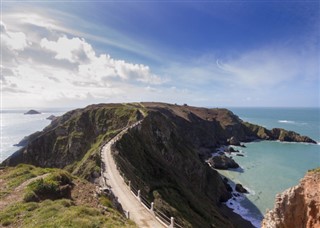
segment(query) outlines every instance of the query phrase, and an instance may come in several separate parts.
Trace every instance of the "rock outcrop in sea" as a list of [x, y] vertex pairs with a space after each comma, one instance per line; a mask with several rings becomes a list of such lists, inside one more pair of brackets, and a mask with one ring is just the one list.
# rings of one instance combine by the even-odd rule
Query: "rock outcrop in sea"
[[262, 223], [262, 228], [273, 228], [277, 227], [282, 228], [291, 228], [295, 227], [312, 228], [320, 228], [320, 167], [307, 173], [297, 186], [288, 189], [282, 193], [276, 196], [275, 205], [274, 209], [268, 211]]
[[23, 114], [27, 115], [32, 115], [37, 114], [41, 114], [41, 112], [31, 109], [32, 110], [30, 110], [27, 112]]

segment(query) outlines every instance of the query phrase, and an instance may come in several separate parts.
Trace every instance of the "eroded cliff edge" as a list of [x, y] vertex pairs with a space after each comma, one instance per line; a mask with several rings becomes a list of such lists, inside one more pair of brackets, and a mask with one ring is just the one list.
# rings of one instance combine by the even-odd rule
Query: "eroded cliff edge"
[[[45, 129], [30, 136], [26, 145], [2, 163], [5, 165], [13, 166], [23, 162], [42, 167], [51, 167], [64, 168], [73, 174], [93, 181], [99, 177], [101, 164], [100, 155], [100, 148], [125, 127], [142, 120], [140, 127], [131, 130], [121, 138], [116, 146], [115, 158], [122, 172], [147, 195], [150, 201], [155, 201], [156, 205], [176, 218], [185, 227], [238, 227], [220, 212], [221, 203], [227, 200], [230, 196], [219, 174], [204, 162], [218, 146], [251, 141], [258, 139], [316, 143], [311, 139], [293, 132], [280, 129], [269, 130], [243, 121], [237, 116], [227, 109], [213, 109], [158, 103], [131, 103], [129, 104], [106, 104], [92, 105], [85, 108], [71, 111], [56, 119]], [[250, 227], [250, 223], [244, 227]]]
[[276, 196], [275, 205], [274, 209], [268, 211], [262, 223], [262, 228], [290, 228], [294, 227], [315, 228], [320, 228], [320, 167], [307, 173], [297, 186], [288, 189], [282, 193]]

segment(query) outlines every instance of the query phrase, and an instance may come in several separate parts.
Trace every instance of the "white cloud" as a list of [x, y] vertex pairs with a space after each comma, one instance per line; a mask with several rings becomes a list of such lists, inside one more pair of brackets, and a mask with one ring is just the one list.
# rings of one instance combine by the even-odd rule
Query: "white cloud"
[[27, 41], [26, 36], [23, 32], [16, 32], [8, 31], [5, 24], [1, 21], [0, 23], [1, 31], [1, 38], [4, 45], [11, 50], [20, 51], [24, 50], [28, 45]]
[[55, 58], [59, 60], [67, 60], [73, 63], [79, 62], [83, 62], [89, 59], [93, 59], [95, 57], [95, 53], [91, 45], [89, 44], [83, 39], [76, 37], [69, 39], [65, 36], [62, 37], [61, 37], [56, 41], [50, 41], [46, 38], [43, 38], [40, 43], [41, 47], [50, 51], [56, 54]]
[[237, 58], [225, 61], [226, 62], [218, 62], [218, 67], [224, 71], [227, 77], [237, 85], [239, 85], [250, 88], [259, 87], [269, 87], [282, 85], [283, 83], [287, 83], [304, 78], [308, 78], [313, 81], [319, 73], [319, 69], [317, 66], [318, 56], [312, 52], [314, 51], [303, 54], [291, 50], [287, 50], [280, 48], [265, 48], [251, 51], [243, 54]]
[[[59, 100], [63, 106], [67, 102], [76, 104], [87, 103], [106, 102], [109, 98], [113, 101], [123, 99], [127, 93], [141, 91], [149, 85], [157, 85], [162, 84], [165, 80], [153, 73], [148, 65], [131, 63], [124, 60], [112, 58], [109, 54], [104, 53], [97, 55], [93, 46], [83, 38], [77, 37], [67, 37], [67, 34], [56, 33], [52, 25], [48, 31], [43, 32], [43, 28], [39, 29], [39, 24], [34, 25], [31, 22], [28, 29], [24, 26], [27, 21], [23, 20], [20, 26], [24, 33], [7, 31], [11, 24], [1, 24], [1, 35], [6, 35], [6, 58], [4, 58], [3, 63], [1, 79], [3, 86], [3, 94], [4, 106], [28, 106], [32, 105], [43, 106], [52, 104], [59, 105]], [[15, 29], [19, 28], [19, 23], [15, 21]], [[29, 45], [31, 39], [33, 45]]]
[[50, 41], [46, 38], [43, 38], [40, 43], [41, 47], [54, 53], [55, 54], [54, 58], [58, 60], [67, 60], [72, 63], [78, 63], [78, 71], [79, 75], [84, 77], [88, 80], [102, 80], [105, 78], [119, 78], [123, 80], [133, 80], [144, 83], [155, 84], [160, 84], [164, 82], [164, 80], [152, 73], [149, 67], [142, 64], [137, 64], [129, 63], [123, 60], [117, 60], [112, 58], [107, 54], [102, 54], [97, 56], [91, 45], [83, 39], [76, 37], [70, 39], [64, 36], [55, 41]]

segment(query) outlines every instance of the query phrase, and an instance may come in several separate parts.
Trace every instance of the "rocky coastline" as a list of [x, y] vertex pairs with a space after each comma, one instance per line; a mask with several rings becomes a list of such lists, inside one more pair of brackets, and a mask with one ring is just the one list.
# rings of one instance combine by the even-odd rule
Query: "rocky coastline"
[[[274, 129], [270, 130], [243, 121], [227, 109], [212, 109], [151, 102], [147, 103], [113, 104], [92, 105], [82, 109], [73, 110], [53, 120], [50, 125], [41, 132], [37, 132], [24, 142], [24, 147], [5, 160], [1, 165], [12, 166], [22, 163], [27, 163], [42, 167], [64, 168], [73, 174], [94, 182], [100, 171], [100, 157], [99, 152], [102, 145], [116, 135], [121, 129], [142, 119], [141, 124], [138, 129], [128, 131], [115, 146], [116, 150], [115, 159], [121, 171], [132, 180], [132, 183], [138, 186], [163, 210], [175, 216], [180, 223], [187, 227], [207, 227], [211, 226], [226, 227], [237, 227], [234, 221], [229, 221], [219, 208], [227, 201], [234, 196], [228, 186], [215, 169], [239, 168], [239, 165], [227, 154], [239, 156], [244, 155], [229, 145], [243, 146], [240, 142], [248, 142], [256, 140], [274, 140], [315, 143], [312, 139], [284, 129]], [[223, 146], [227, 149], [217, 156], [212, 156], [212, 152]], [[238, 186], [239, 194], [245, 194], [243, 189]]]
[[264, 219], [262, 223], [262, 228], [271, 228], [278, 227], [289, 228], [293, 227], [316, 228], [320, 228], [320, 168], [313, 170], [309, 171], [301, 180], [298, 185], [288, 189], [282, 193], [281, 193], [276, 196], [274, 209], [267, 212]]

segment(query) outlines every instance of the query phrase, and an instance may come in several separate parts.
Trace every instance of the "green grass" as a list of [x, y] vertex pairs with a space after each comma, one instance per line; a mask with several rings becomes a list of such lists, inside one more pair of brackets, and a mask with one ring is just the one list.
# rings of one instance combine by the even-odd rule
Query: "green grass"
[[0, 212], [0, 223], [3, 227], [8, 225], [15, 226], [19, 225], [19, 226], [27, 228], [36, 227], [78, 227], [136, 227], [133, 222], [127, 220], [117, 212], [113, 210], [107, 214], [103, 214], [100, 210], [84, 206], [77, 206], [70, 200], [64, 199], [54, 201], [48, 200], [38, 203], [31, 202], [27, 203], [17, 203]]
[[[105, 197], [100, 197], [99, 201], [103, 205], [107, 207], [106, 211], [89, 206], [77, 205], [70, 198], [65, 198], [52, 200], [53, 196], [49, 199], [42, 198], [41, 202], [28, 202], [24, 201], [18, 202], [14, 202], [0, 211], [0, 227], [23, 227], [28, 228], [39, 227], [81, 227], [137, 227], [132, 221], [128, 220], [112, 207], [112, 203]], [[9, 186], [17, 186], [29, 179], [46, 173], [50, 173], [42, 178], [33, 181], [24, 189], [25, 193], [25, 197], [38, 197], [42, 195], [48, 196], [57, 194], [61, 197], [61, 186], [72, 185], [72, 180], [80, 178], [72, 176], [65, 170], [40, 168], [29, 165], [21, 165], [15, 167], [8, 167], [5, 172], [1, 177], [9, 181], [12, 184]]]
[[307, 171], [310, 172], [316, 172], [316, 173], [320, 172], [320, 167], [316, 167], [318, 168], [315, 168]]
[[37, 176], [42, 175], [49, 172], [51, 172], [55, 169], [43, 168], [41, 168], [30, 165], [24, 164], [19, 164], [18, 166], [14, 167], [7, 167], [6, 169], [6, 173], [1, 177], [7, 182], [6, 185], [6, 189], [1, 191], [0, 192], [0, 199], [4, 197], [8, 194], [15, 188], [22, 184], [24, 182], [28, 180]]
[[71, 175], [67, 172], [62, 170], [58, 170], [54, 172], [43, 178], [38, 179], [32, 182], [27, 186], [25, 195], [24, 196], [24, 201], [27, 202], [34, 201], [38, 201], [42, 199], [48, 199], [46, 198], [57, 199], [67, 197], [68, 197], [71, 189], [63, 190], [59, 187], [68, 185], [71, 186], [73, 185]]
[[113, 205], [109, 198], [107, 198], [107, 197], [103, 195], [99, 197], [99, 200], [101, 204], [102, 205], [106, 207], [113, 208]]
[[[84, 154], [81, 160], [74, 162], [64, 168], [73, 174], [90, 181], [93, 173], [100, 173], [101, 166], [100, 150], [102, 145], [108, 141], [120, 132], [122, 128], [133, 123], [137, 121], [136, 119], [137, 115], [138, 107], [132, 106], [120, 105], [122, 106], [112, 107], [100, 108], [96, 110], [91, 110], [88, 114], [88, 121], [97, 128], [100, 130], [100, 134], [95, 137], [94, 141], [91, 140], [91, 145], [87, 147], [89, 148]], [[75, 135], [80, 138], [85, 136], [79, 132], [73, 132], [70, 134], [74, 137]], [[73, 129], [75, 124], [68, 124], [71, 125], [67, 128]], [[76, 119], [77, 122], [81, 116], [78, 116]], [[107, 129], [105, 131], [101, 129]]]

